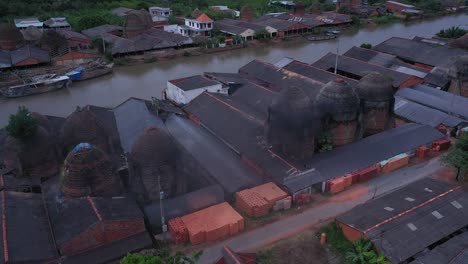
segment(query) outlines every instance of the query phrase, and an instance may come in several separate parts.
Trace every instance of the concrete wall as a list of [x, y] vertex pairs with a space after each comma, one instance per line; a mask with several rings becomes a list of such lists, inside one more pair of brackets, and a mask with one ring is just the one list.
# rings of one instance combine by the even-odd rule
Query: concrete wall
[[218, 84], [210, 86], [200, 88], [187, 91], [185, 91], [179, 88], [175, 85], [170, 82], [167, 82], [166, 95], [167, 99], [168, 99], [177, 103], [178, 104], [187, 104], [192, 100], [205, 91], [213, 93], [220, 93], [227, 94], [227, 89], [222, 89], [222, 84]]

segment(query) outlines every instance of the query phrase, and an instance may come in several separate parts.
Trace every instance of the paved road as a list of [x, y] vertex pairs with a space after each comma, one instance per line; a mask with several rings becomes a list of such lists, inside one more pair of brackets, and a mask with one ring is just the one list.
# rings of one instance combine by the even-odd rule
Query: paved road
[[360, 184], [340, 194], [327, 199], [327, 202], [320, 204], [309, 209], [300, 214], [289, 217], [267, 225], [241, 234], [224, 241], [206, 247], [199, 264], [210, 264], [216, 262], [221, 256], [221, 250], [224, 245], [229, 245], [234, 251], [244, 252], [253, 251], [283, 238], [290, 236], [315, 225], [321, 222], [332, 218], [378, 196], [406, 185], [410, 183], [430, 175], [444, 167], [439, 158], [435, 158], [427, 162], [404, 168], [393, 173], [380, 176], [364, 184]]

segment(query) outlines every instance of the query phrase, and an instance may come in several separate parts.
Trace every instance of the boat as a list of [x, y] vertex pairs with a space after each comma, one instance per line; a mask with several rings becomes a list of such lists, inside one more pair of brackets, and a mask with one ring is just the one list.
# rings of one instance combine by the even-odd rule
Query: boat
[[324, 32], [327, 34], [330, 35], [339, 35], [341, 32], [337, 30], [328, 30]]
[[113, 72], [113, 63], [110, 64], [97, 64], [85, 67], [81, 66], [65, 74], [73, 81], [82, 81], [102, 76]]
[[71, 81], [68, 76], [58, 76], [55, 74], [46, 74], [32, 77], [29, 79], [24, 80], [24, 84], [16, 85], [4, 88], [1, 90], [1, 94], [6, 97], [9, 98], [21, 97], [31, 95], [49, 92], [61, 89], [67, 87]]

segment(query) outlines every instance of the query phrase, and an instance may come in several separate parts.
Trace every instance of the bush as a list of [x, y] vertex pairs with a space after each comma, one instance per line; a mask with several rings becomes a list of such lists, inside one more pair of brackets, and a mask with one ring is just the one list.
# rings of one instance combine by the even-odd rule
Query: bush
[[436, 35], [439, 37], [443, 38], [456, 39], [461, 37], [468, 33], [468, 31], [458, 27], [450, 27], [450, 28], [439, 31]]
[[171, 255], [167, 250], [163, 250], [157, 255], [148, 255], [134, 254], [128, 253], [120, 262], [120, 264], [170, 264], [168, 263], [175, 264], [194, 264], [198, 261], [201, 256], [203, 252], [201, 251], [195, 253], [191, 256], [186, 256], [179, 252], [178, 251], [175, 255]]
[[372, 21], [373, 21], [378, 24], [386, 24], [396, 22], [400, 20], [400, 19], [394, 16], [390, 15], [386, 15], [384, 16], [376, 17], [372, 17]]
[[344, 235], [341, 228], [335, 223], [337, 222], [333, 222], [321, 228], [320, 232], [322, 232], [326, 233], [328, 242], [331, 246], [336, 251], [344, 256], [349, 251], [353, 250], [353, 245]]
[[145, 57], [144, 59], [144, 63], [153, 63], [158, 61], [159, 60], [155, 57]]
[[6, 131], [9, 136], [19, 139], [23, 139], [28, 138], [34, 135], [37, 129], [38, 124], [37, 120], [32, 117], [28, 109], [24, 106], [20, 106], [16, 114], [10, 115], [8, 124], [6, 127]]
[[183, 56], [188, 57], [192, 56], [191, 55], [191, 53], [187, 51], [184, 51]]
[[364, 43], [360, 45], [361, 48], [370, 49], [372, 49], [372, 44], [368, 43]]
[[269, 32], [265, 29], [264, 28], [262, 29], [256, 30], [254, 33], [254, 37], [258, 39], [269, 39], [271, 36]]

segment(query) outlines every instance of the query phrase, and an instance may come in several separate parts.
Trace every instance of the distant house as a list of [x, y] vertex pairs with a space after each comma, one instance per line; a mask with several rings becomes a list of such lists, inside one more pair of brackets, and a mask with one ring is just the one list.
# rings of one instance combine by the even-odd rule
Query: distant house
[[232, 16], [237, 18], [240, 17], [240, 11], [235, 10], [231, 9], [227, 6], [210, 6], [209, 8], [212, 10], [222, 12], [224, 12], [232, 15]]
[[187, 36], [210, 36], [213, 29], [213, 25], [214, 21], [204, 13], [196, 9], [189, 18], [185, 18], [185, 25], [179, 27], [178, 33]]
[[277, 6], [288, 9], [294, 9], [296, 5], [294, 2], [295, 1], [271, 1], [267, 4], [273, 6]]
[[337, 8], [353, 8], [358, 7], [362, 5], [362, 0], [337, 0], [336, 2]]
[[168, 20], [168, 19], [172, 14], [172, 10], [171, 8], [159, 7], [150, 7], [149, 10], [149, 12], [152, 18], [153, 22], [153, 23], [160, 24], [163, 22], [169, 21]]
[[114, 15], [124, 17], [126, 16], [131, 12], [136, 10], [134, 9], [124, 7], [120, 7], [115, 9], [114, 9], [110, 12]]
[[44, 27], [52, 29], [66, 29], [71, 30], [71, 26], [67, 20], [66, 17], [54, 17], [56, 18], [51, 18], [45, 21], [44, 23]]
[[[229, 31], [227, 26], [233, 26], [242, 29], [247, 32], [250, 32], [246, 30], [249, 30], [255, 32], [255, 31], [264, 29], [269, 33], [271, 37], [276, 37], [278, 30], [272, 27], [267, 25], [267, 26], [255, 23], [232, 19], [224, 19], [215, 22], [215, 27], [217, 27], [222, 24], [224, 25], [225, 29], [219, 29], [222, 31], [229, 34], [229, 32], [234, 31], [236, 30], [234, 29], [230, 30]], [[250, 38], [249, 37], [245, 38], [245, 39], [249, 40]], [[246, 35], [239, 34], [243, 37]]]
[[43, 64], [50, 62], [50, 57], [48, 52], [46, 51], [31, 45], [27, 45], [15, 50], [10, 52], [11, 57], [12, 65], [17, 67], [22, 66], [29, 66]]
[[178, 104], [187, 104], [199, 95], [204, 92], [217, 93], [221, 93], [228, 94], [227, 87], [225, 90], [222, 85], [222, 84], [216, 81], [212, 80], [200, 75], [184, 78], [167, 81], [167, 87], [165, 93], [166, 98]]
[[88, 48], [91, 44], [92, 40], [90, 38], [83, 34], [66, 29], [59, 29], [57, 30], [56, 30], [58, 34], [62, 36], [67, 40], [68, 46], [69, 48], [74, 49], [84, 49]]
[[38, 20], [40, 19], [37, 18], [27, 18], [23, 19], [14, 19], [15, 26], [21, 30], [24, 30], [30, 26], [35, 27], [41, 30], [42, 32], [44, 25], [44, 23]]
[[254, 38], [255, 32], [254, 30], [247, 28], [237, 26], [224, 23], [220, 21], [216, 21], [214, 24], [215, 28], [223, 33], [227, 35], [233, 36], [237, 36], [241, 37], [245, 40], [251, 40]]
[[389, 11], [406, 14], [421, 14], [422, 12], [421, 10], [416, 7], [415, 6], [402, 3], [395, 1], [387, 1], [385, 5], [385, 6]]

